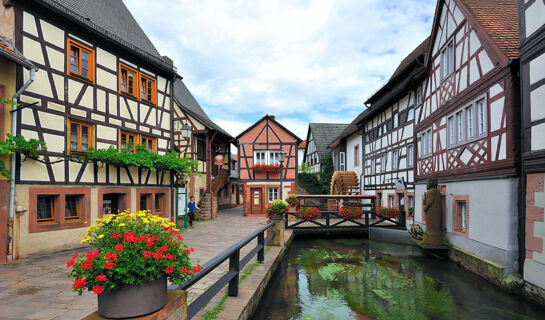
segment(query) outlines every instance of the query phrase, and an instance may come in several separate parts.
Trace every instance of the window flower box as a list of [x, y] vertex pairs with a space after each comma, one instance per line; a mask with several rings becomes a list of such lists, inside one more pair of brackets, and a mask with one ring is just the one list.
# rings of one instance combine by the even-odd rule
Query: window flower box
[[252, 170], [255, 172], [264, 173], [268, 172], [269, 173], [280, 173], [280, 165], [275, 165], [277, 164], [272, 165], [262, 164], [256, 164], [252, 166]]

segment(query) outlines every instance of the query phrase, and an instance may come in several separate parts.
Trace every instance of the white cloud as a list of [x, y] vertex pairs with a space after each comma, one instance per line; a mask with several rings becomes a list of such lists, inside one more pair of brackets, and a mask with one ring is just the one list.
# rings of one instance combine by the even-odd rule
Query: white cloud
[[253, 123], [266, 114], [273, 114], [291, 130], [304, 138], [307, 122], [350, 122], [363, 108], [363, 102], [387, 79], [404, 57], [429, 35], [436, 1], [428, 0], [394, 1], [372, 0], [341, 1], [335, 0], [311, 1], [280, 1], [164, 0], [124, 0], [128, 7], [161, 53], [171, 57], [196, 98], [211, 118], [231, 133]]

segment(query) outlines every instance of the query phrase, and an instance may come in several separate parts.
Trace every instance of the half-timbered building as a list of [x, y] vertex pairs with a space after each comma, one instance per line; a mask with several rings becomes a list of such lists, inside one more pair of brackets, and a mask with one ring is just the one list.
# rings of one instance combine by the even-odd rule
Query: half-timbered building
[[410, 218], [411, 209], [414, 205], [414, 115], [415, 108], [422, 103], [422, 83], [425, 77], [425, 69], [424, 64], [429, 41], [429, 37], [410, 53], [399, 65], [387, 83], [385, 84], [364, 103], [369, 107], [359, 118], [357, 126], [363, 129], [363, 148], [364, 160], [362, 165], [364, 171], [363, 190], [375, 192], [377, 198], [377, 202], [379, 206], [397, 207], [402, 203], [407, 211], [406, 217]]
[[[243, 198], [244, 214], [248, 216], [264, 216], [264, 209], [276, 199], [286, 199], [289, 193], [295, 193], [298, 169], [298, 145], [303, 141], [274, 119], [274, 115], [266, 115], [236, 137], [238, 144], [239, 173], [240, 179], [243, 184]], [[260, 165], [279, 166], [282, 152], [286, 155], [281, 169], [266, 171], [259, 170]]]
[[[36, 72], [37, 68], [16, 49], [13, 44], [14, 35], [12, 31], [8, 34], [0, 33], [0, 98], [4, 99], [13, 103], [18, 97], [18, 93], [16, 89], [16, 72], [18, 66], [28, 70], [23, 72]], [[13, 228], [13, 210], [14, 202], [10, 200], [10, 194], [13, 195], [14, 189], [14, 181], [10, 181], [7, 170], [11, 169], [11, 157], [7, 156], [0, 156], [2, 171], [0, 177], [0, 265], [9, 261], [8, 256], [12, 256], [13, 250], [12, 232]], [[8, 133], [12, 133], [12, 120], [11, 111], [19, 106], [0, 101], [0, 141], [6, 141]], [[0, 21], [0, 30], [5, 30], [2, 25], [5, 21]], [[9, 12], [3, 14], [13, 14], [13, 9]]]
[[[545, 37], [545, 2], [541, 0], [519, 0], [520, 38], [520, 50], [522, 114], [522, 154], [523, 172], [521, 176], [523, 183], [522, 203], [523, 207], [519, 232], [524, 235], [521, 247], [521, 261], [523, 261], [523, 275], [525, 280], [545, 290], [545, 224], [544, 220], [545, 196], [544, 182], [545, 178]], [[541, 290], [541, 295], [545, 299], [545, 291]]]
[[[217, 215], [218, 208], [225, 208], [230, 206], [234, 188], [238, 185], [236, 178], [230, 177], [230, 148], [231, 142], [234, 138], [210, 119], [180, 78], [174, 82], [174, 109], [173, 116], [175, 129], [174, 134], [175, 145], [181, 156], [189, 156], [193, 159], [199, 161], [198, 170], [203, 176], [190, 176], [188, 183], [189, 196], [194, 196], [196, 202], [200, 204], [201, 216], [206, 219], [213, 218]], [[184, 125], [190, 125], [192, 134], [189, 140], [183, 140], [181, 130]], [[224, 160], [222, 165], [215, 164], [214, 159], [220, 155]]]
[[510, 0], [440, 0], [437, 4], [432, 30], [426, 65], [428, 76], [425, 84], [422, 105], [415, 108], [415, 129], [417, 140], [415, 203], [415, 221], [425, 222], [422, 200], [426, 190], [426, 178], [437, 178], [444, 203], [444, 223], [448, 240], [453, 248], [452, 257], [465, 264], [472, 259], [459, 259], [468, 253], [484, 258], [482, 262], [493, 261], [506, 274], [518, 268], [517, 223], [518, 182], [516, 161], [519, 153], [518, 72], [518, 33], [517, 2]]
[[[319, 174], [321, 171], [321, 166], [320, 159], [327, 154], [332, 152], [329, 148], [330, 145], [335, 139], [349, 124], [327, 123], [310, 123], [309, 126], [306, 139], [307, 143], [305, 147], [304, 158], [304, 162], [310, 167], [310, 172]], [[339, 161], [345, 165], [346, 159], [346, 151], [341, 151], [340, 153], [342, 158]]]
[[[94, 1], [52, 0], [18, 1], [3, 1], [2, 10], [14, 10], [15, 47], [40, 68], [34, 81], [19, 98], [22, 103], [36, 103], [15, 113], [17, 134], [43, 141], [48, 144], [43, 163], [17, 155], [15, 178], [17, 184], [15, 202], [17, 209], [14, 238], [17, 257], [80, 246], [78, 240], [90, 223], [105, 213], [128, 209], [133, 211], [147, 209], [165, 216], [171, 215], [171, 178], [168, 172], [151, 171], [135, 167], [118, 167], [92, 162], [69, 161], [67, 156], [76, 157], [85, 155], [90, 149], [117, 149], [134, 148], [140, 144], [150, 151], [165, 154], [171, 150], [172, 116], [172, 84], [176, 74], [171, 60], [161, 56], [121, 0], [98, 0]], [[25, 73], [17, 72], [17, 88], [28, 80]]]

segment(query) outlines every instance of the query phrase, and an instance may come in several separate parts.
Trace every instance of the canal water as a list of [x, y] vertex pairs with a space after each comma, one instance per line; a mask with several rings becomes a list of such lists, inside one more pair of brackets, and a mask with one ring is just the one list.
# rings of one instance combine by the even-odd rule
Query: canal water
[[321, 319], [394, 319], [398, 320], [439, 319], [545, 319], [545, 310], [538, 307], [517, 296], [506, 293], [479, 277], [450, 262], [428, 256], [417, 247], [379, 242], [366, 239], [340, 239], [320, 240], [298, 239], [292, 244], [286, 257], [273, 276], [253, 316], [254, 320]]

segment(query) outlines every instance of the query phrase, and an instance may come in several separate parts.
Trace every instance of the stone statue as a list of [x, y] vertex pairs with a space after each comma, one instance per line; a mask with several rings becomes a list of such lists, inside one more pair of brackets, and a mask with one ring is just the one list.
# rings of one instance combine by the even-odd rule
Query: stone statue
[[443, 237], [442, 232], [442, 201], [440, 192], [437, 188], [437, 179], [431, 178], [427, 180], [427, 192], [424, 199], [424, 210], [426, 214], [426, 230], [424, 234], [422, 242], [427, 245], [440, 245]]

